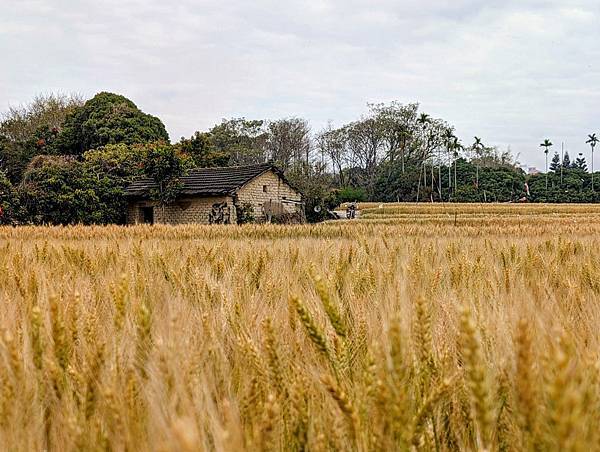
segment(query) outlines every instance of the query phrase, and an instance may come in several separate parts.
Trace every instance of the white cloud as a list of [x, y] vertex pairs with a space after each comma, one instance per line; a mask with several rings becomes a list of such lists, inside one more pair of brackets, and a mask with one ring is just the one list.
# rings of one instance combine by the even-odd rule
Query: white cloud
[[100, 90], [116, 91], [133, 99], [141, 108], [162, 118], [174, 140], [209, 127], [224, 117], [238, 116], [274, 118], [295, 115], [307, 117], [318, 130], [330, 118], [337, 124], [354, 119], [364, 112], [366, 102], [392, 101], [420, 102], [425, 110], [452, 123], [466, 142], [474, 135], [482, 136], [487, 143], [510, 147], [526, 161], [541, 166], [544, 161], [537, 144], [547, 136], [557, 143], [566, 140], [573, 154], [587, 150], [584, 136], [600, 127], [595, 121], [600, 77], [597, 26], [600, 8], [591, 0], [523, 0], [519, 1], [461, 0], [450, 2], [439, 0], [316, 0], [311, 2], [266, 0], [180, 0], [172, 3], [159, 0], [73, 0], [0, 2], [0, 51], [3, 56], [3, 69], [0, 73], [0, 107], [28, 101], [39, 92], [58, 90], [65, 92], [77, 91], [89, 97]]

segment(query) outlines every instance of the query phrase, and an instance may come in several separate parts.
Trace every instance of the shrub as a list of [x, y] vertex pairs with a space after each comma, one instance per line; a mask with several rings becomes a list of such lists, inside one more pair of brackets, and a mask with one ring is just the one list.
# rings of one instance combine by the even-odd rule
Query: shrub
[[254, 210], [253, 205], [249, 203], [244, 203], [238, 208], [236, 212], [237, 216], [237, 224], [244, 224], [251, 223], [255, 221]]
[[367, 201], [367, 194], [364, 188], [358, 187], [345, 187], [338, 190], [337, 195], [338, 204], [357, 201], [358, 202], [363, 202]]

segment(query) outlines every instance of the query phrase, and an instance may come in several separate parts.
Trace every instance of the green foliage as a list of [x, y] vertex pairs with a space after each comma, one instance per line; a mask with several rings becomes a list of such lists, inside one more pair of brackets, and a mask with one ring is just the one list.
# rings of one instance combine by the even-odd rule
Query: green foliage
[[229, 165], [239, 165], [265, 162], [265, 146], [267, 139], [267, 135], [264, 129], [265, 121], [261, 120], [247, 120], [243, 118], [235, 118], [228, 120], [224, 120], [209, 131], [208, 136], [212, 151], [218, 154], [229, 154]]
[[58, 153], [72, 155], [80, 155], [89, 150], [109, 144], [123, 143], [130, 144], [169, 140], [164, 124], [157, 118], [139, 110], [133, 102], [123, 96], [105, 92], [101, 92], [68, 115], [58, 139], [56, 147]]
[[501, 202], [514, 201], [519, 198], [523, 191], [525, 180], [524, 174], [520, 170], [503, 167], [497, 168], [481, 168], [479, 178], [479, 198], [480, 202], [488, 201], [497, 202]]
[[[477, 188], [476, 179], [477, 167], [472, 163], [461, 158], [456, 161], [456, 167], [441, 165], [441, 184], [442, 190], [441, 197], [443, 201], [470, 202], [505, 202], [517, 199], [523, 190], [525, 178], [521, 171], [510, 165], [497, 165], [479, 168], [479, 184]], [[429, 201], [432, 197], [434, 201], [440, 201], [439, 184], [438, 180], [440, 171], [436, 165], [433, 169], [434, 187], [432, 192], [431, 185], [432, 172], [430, 164], [418, 164], [414, 161], [408, 163], [403, 174], [398, 163], [382, 166], [380, 170], [375, 193], [374, 201], [399, 202]], [[457, 187], [454, 189], [455, 179]]]
[[[563, 168], [562, 184], [561, 182], [560, 173], [554, 173], [548, 174], [548, 188], [546, 191], [545, 178], [545, 174], [538, 174], [531, 176], [528, 181], [531, 195], [530, 200], [534, 202], [563, 203], [585, 203], [600, 202], [600, 193], [591, 189], [591, 174], [580, 168], [572, 167], [570, 168]], [[600, 180], [597, 174], [595, 174], [595, 179]]]
[[544, 148], [544, 153], [547, 154], [548, 154], [549, 150], [549, 148], [553, 146], [553, 144], [549, 139], [545, 139], [539, 146]]
[[185, 172], [189, 165], [187, 161], [178, 153], [176, 148], [168, 144], [162, 143], [157, 143], [149, 147], [149, 148], [143, 164], [144, 173], [155, 181], [158, 187], [150, 196], [157, 200], [163, 205], [169, 204], [174, 201], [181, 190], [182, 186], [180, 178]]
[[555, 172], [560, 170], [561, 164], [560, 157], [558, 153], [559, 152], [555, 152], [551, 161], [550, 167], [550, 170]]
[[132, 177], [143, 173], [143, 166], [150, 148], [152, 144], [127, 145], [123, 144], [111, 144], [95, 150], [88, 151], [82, 156], [88, 171], [92, 171], [97, 178], [104, 176], [118, 180], [123, 179], [127, 182], [131, 181]]
[[16, 223], [19, 219], [20, 213], [20, 200], [17, 192], [8, 178], [4, 171], [0, 171], [0, 225], [7, 225]]
[[429, 187], [419, 186], [419, 181], [423, 167], [414, 161], [405, 162], [405, 172], [402, 172], [402, 163], [398, 161], [393, 163], [388, 163], [381, 166], [375, 186], [374, 200], [385, 202], [408, 201], [416, 201], [419, 191], [420, 200], [429, 199], [430, 193]]
[[254, 222], [255, 218], [253, 205], [249, 203], [243, 203], [237, 210], [237, 224], [245, 224]]
[[343, 187], [337, 191], [337, 196], [339, 203], [350, 202], [355, 202], [353, 201], [362, 202], [367, 201], [367, 194], [365, 189], [361, 187]]
[[123, 144], [116, 145], [108, 145], [97, 150], [92, 150], [85, 153], [81, 167], [86, 180], [96, 181], [92, 188], [98, 197], [104, 209], [104, 214], [96, 217], [101, 218], [100, 223], [124, 223], [127, 202], [124, 196], [125, 189], [138, 175], [143, 174], [143, 163], [148, 152], [149, 144], [128, 146]]
[[101, 223], [105, 214], [99, 198], [94, 189], [96, 181], [89, 178], [82, 168], [83, 164], [69, 157], [55, 156], [38, 156], [33, 159], [24, 175], [23, 183], [21, 187], [21, 197], [30, 219], [33, 223], [69, 224], [80, 223], [84, 224]]
[[148, 145], [128, 146], [121, 144], [107, 146], [101, 149], [86, 152], [81, 160], [63, 156], [38, 156], [29, 165], [20, 188], [21, 195], [29, 220], [34, 223], [69, 224], [96, 224], [123, 223], [125, 219], [126, 205], [124, 190], [134, 177], [142, 174], [144, 159], [148, 152]]
[[571, 165], [570, 157], [568, 153], [569, 152], [565, 152], [562, 164], [563, 168], [569, 168], [573, 165]]
[[575, 161], [574, 166], [574, 167], [582, 170], [585, 172], [587, 172], [587, 164], [585, 158], [584, 158], [581, 153]]
[[235, 119], [224, 120], [207, 132], [196, 132], [190, 139], [182, 138], [177, 146], [182, 153], [188, 156], [195, 167], [208, 167], [251, 164], [264, 162], [267, 157], [268, 140], [273, 141], [274, 133], [267, 133], [264, 120], [247, 120], [243, 118], [233, 118]]
[[82, 101], [76, 96], [66, 96], [58, 94], [51, 94], [36, 97], [30, 104], [16, 108], [12, 107], [2, 115], [0, 122], [0, 164], [13, 184], [20, 182], [23, 173], [31, 159], [37, 155], [54, 153], [57, 139], [66, 117], [82, 105]]
[[[526, 177], [518, 168], [509, 150], [503, 152], [483, 144], [479, 137], [466, 149], [471, 160], [465, 159], [465, 149], [454, 135], [453, 127], [444, 121], [420, 112], [418, 104], [371, 104], [367, 115], [336, 129], [331, 124], [313, 139], [308, 122], [300, 118], [289, 118], [276, 121], [248, 120], [241, 118], [224, 120], [206, 132], [199, 132], [171, 147], [164, 125], [160, 120], [139, 110], [134, 103], [122, 96], [104, 92], [83, 103], [79, 98], [56, 95], [40, 96], [27, 106], [9, 110], [0, 120], [0, 203], [3, 211], [1, 222], [70, 223], [122, 223], [126, 212], [125, 187], [137, 176], [146, 175], [154, 179], [158, 187], [152, 195], [164, 205], [173, 201], [181, 191], [181, 177], [190, 167], [209, 167], [260, 163], [270, 160], [279, 165], [293, 185], [303, 194], [308, 221], [320, 221], [328, 218], [327, 210], [347, 201], [379, 201], [508, 202], [526, 198], [534, 202], [596, 202], [600, 199], [592, 189], [586, 163], [582, 155], [572, 163], [567, 152], [562, 162], [555, 152], [550, 167], [552, 174], [528, 177], [530, 196], [526, 196], [524, 188]], [[238, 215], [240, 222], [252, 221], [253, 213], [243, 206]], [[548, 139], [540, 145], [546, 154], [553, 145]], [[593, 148], [598, 140], [591, 134], [587, 142]]]
[[55, 142], [56, 144], [57, 130], [52, 131], [44, 127], [40, 127], [31, 137], [24, 141], [18, 141], [0, 140], [0, 158], [3, 164], [2, 166], [6, 172], [10, 180], [16, 184], [20, 181], [25, 170], [28, 164], [35, 156], [52, 153]]
[[177, 145], [181, 152], [189, 157], [195, 167], [212, 167], [227, 166], [230, 159], [230, 154], [227, 150], [217, 148], [213, 143], [211, 133], [205, 133], [197, 132], [189, 139], [182, 138]]

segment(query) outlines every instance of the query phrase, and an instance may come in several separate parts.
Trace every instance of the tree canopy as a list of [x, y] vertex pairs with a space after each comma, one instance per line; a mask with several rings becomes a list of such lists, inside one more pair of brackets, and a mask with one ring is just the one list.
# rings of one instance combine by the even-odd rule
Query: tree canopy
[[164, 125], [159, 118], [142, 112], [133, 102], [123, 96], [111, 93], [103, 92], [98, 94], [81, 106], [76, 108], [66, 116], [55, 146], [56, 153], [71, 155], [79, 155], [89, 150], [101, 147], [105, 145], [118, 143], [131, 144], [159, 141], [169, 141], [169, 137]]
[[[189, 168], [248, 164], [272, 161], [284, 171], [288, 179], [303, 193], [307, 217], [314, 221], [326, 218], [328, 209], [343, 201], [512, 202], [525, 200], [535, 202], [600, 202], [593, 188], [591, 175], [582, 154], [572, 163], [567, 152], [562, 160], [557, 152], [553, 155], [549, 174], [525, 175], [509, 151], [488, 145], [478, 136], [468, 145], [462, 144], [450, 123], [421, 111], [419, 104], [368, 104], [366, 113], [356, 120], [337, 126], [330, 123], [320, 131], [313, 131], [305, 118], [293, 117], [272, 120], [239, 118], [225, 119], [204, 131], [198, 131], [174, 144], [170, 143], [165, 127], [159, 119], [143, 112], [130, 100], [120, 95], [103, 92], [84, 102], [79, 96], [51, 95], [39, 96], [28, 105], [10, 109], [0, 117], [0, 224], [32, 223], [73, 224], [123, 223], [126, 210], [125, 189], [136, 177], [153, 177], [159, 188], [153, 196], [164, 205], [174, 201], [180, 189], [180, 178]], [[541, 146], [546, 153], [553, 144], [545, 139]], [[588, 144], [595, 145], [591, 135]]]

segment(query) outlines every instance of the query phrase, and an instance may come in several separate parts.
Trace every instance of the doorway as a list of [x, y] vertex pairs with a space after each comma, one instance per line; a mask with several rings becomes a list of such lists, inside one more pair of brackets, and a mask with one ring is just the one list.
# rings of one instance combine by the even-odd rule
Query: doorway
[[151, 205], [150, 207], [141, 207], [142, 219], [143, 224], [148, 224], [153, 225], [154, 223], [154, 209]]

